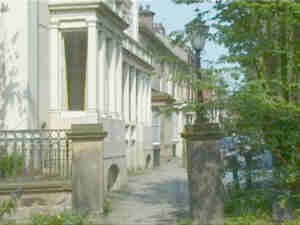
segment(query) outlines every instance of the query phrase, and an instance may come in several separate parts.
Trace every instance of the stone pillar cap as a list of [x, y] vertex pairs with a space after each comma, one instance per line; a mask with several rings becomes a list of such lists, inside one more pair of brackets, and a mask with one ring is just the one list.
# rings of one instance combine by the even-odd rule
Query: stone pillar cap
[[72, 140], [85, 139], [103, 140], [107, 135], [107, 132], [104, 131], [103, 126], [102, 124], [73, 124], [71, 125], [71, 129], [70, 131], [66, 133], [67, 137]]
[[181, 134], [182, 138], [190, 140], [216, 140], [221, 139], [224, 135], [218, 125], [219, 124], [213, 123], [205, 122], [201, 124], [200, 125], [196, 124], [189, 126], [185, 126], [184, 130], [185, 131]]

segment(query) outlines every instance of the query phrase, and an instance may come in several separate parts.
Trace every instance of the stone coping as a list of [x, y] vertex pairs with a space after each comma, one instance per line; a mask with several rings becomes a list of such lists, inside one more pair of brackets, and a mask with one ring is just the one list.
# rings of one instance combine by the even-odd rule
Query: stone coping
[[102, 140], [107, 136], [107, 132], [104, 131], [103, 128], [102, 124], [72, 124], [71, 129], [71, 131], [67, 132], [66, 135], [67, 135], [69, 139], [74, 140], [88, 139], [91, 140]]
[[23, 192], [24, 190], [24, 194], [29, 193], [43, 193], [64, 192], [72, 192], [72, 187], [71, 180], [67, 180], [63, 181], [44, 181], [24, 182], [18, 182], [14, 183], [2, 184], [0, 186], [0, 196], [3, 195], [8, 195], [13, 192], [17, 190], [22, 189]]
[[213, 123], [209, 123], [205, 122], [200, 125], [194, 124], [196, 125], [186, 126], [185, 125], [184, 131], [181, 135], [182, 138], [189, 140], [204, 140], [202, 141], [209, 140], [216, 140], [221, 139], [224, 135], [218, 125], [219, 124]]

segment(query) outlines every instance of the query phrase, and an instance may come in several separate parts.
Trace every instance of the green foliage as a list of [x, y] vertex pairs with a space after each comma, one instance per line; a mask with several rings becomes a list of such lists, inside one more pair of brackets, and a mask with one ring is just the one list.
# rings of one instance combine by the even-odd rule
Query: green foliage
[[90, 225], [90, 223], [88, 221], [88, 214], [84, 213], [85, 214], [80, 214], [74, 211], [66, 211], [58, 215], [48, 215], [38, 214], [33, 216], [32, 219], [32, 224], [30, 225]]
[[9, 199], [6, 201], [0, 201], [0, 220], [1, 222], [1, 218], [6, 214], [9, 214], [9, 216], [16, 207], [16, 203], [17, 199], [18, 199], [23, 195], [23, 191], [22, 189], [18, 189], [16, 192], [12, 192], [10, 195], [10, 199]]
[[270, 190], [262, 188], [252, 189], [253, 190], [245, 189], [231, 191], [228, 191], [228, 199], [225, 203], [225, 214], [236, 217], [237, 216], [241, 216], [254, 215], [258, 216], [267, 215], [271, 215], [272, 208], [272, 204], [274, 200], [275, 196]]
[[111, 203], [108, 199], [105, 199], [104, 202], [103, 211], [105, 215], [107, 215], [112, 212], [112, 208]]
[[0, 177], [11, 176], [15, 175], [14, 174], [14, 170], [16, 173], [16, 175], [22, 172], [23, 164], [23, 157], [19, 154], [11, 153], [9, 156], [0, 158]]
[[9, 200], [0, 202], [0, 221], [2, 217], [6, 214], [11, 214], [13, 210], [15, 207], [15, 203], [13, 199], [9, 199]]
[[188, 218], [184, 219], [177, 224], [179, 225], [191, 225], [192, 224], [192, 220]]
[[[259, 216], [259, 217], [255, 215], [245, 215], [247, 216], [233, 217], [226, 218], [224, 225], [275, 225], [274, 221], [273, 223], [270, 217], [266, 216]], [[300, 218], [295, 218], [297, 219], [286, 221], [284, 221], [277, 225], [300, 225]], [[192, 220], [190, 219], [184, 219], [177, 224], [180, 225], [190, 225], [192, 224]], [[214, 225], [212, 224], [207, 224], [210, 225]]]

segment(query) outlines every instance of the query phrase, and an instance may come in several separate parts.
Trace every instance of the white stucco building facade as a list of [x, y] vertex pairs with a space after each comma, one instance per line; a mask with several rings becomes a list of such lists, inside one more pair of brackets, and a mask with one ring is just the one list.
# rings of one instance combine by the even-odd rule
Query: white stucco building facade
[[[71, 124], [82, 123], [102, 123], [109, 136], [105, 139], [104, 170], [106, 178], [111, 168], [117, 168], [119, 176], [113, 188], [106, 183], [107, 189], [118, 188], [127, 183], [127, 169], [134, 169], [151, 167], [153, 158], [153, 132], [158, 127], [161, 149], [164, 154], [173, 154], [171, 150], [175, 144], [177, 150], [175, 155], [181, 156], [183, 143], [179, 135], [184, 126], [185, 116], [182, 112], [176, 113], [170, 117], [162, 116], [156, 112], [169, 103], [170, 98], [180, 104], [187, 100], [187, 87], [173, 84], [165, 78], [158, 67], [159, 63], [159, 56], [155, 55], [155, 50], [149, 47], [155, 38], [155, 42], [171, 54], [188, 63], [188, 57], [184, 51], [174, 50], [169, 46], [165, 37], [150, 28], [147, 30], [141, 29], [142, 25], [139, 0], [1, 0], [2, 8], [0, 17], [1, 33], [1, 41], [6, 44], [3, 51], [2, 62], [6, 65], [3, 73], [8, 78], [2, 85], [2, 100], [1, 129], [69, 129]], [[153, 131], [153, 115], [160, 118], [158, 125]], [[167, 95], [167, 99], [160, 98]]]

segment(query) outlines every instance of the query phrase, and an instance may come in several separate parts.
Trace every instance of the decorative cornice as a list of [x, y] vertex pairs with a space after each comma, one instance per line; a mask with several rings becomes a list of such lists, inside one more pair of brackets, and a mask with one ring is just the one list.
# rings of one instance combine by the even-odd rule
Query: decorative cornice
[[141, 67], [148, 69], [150, 72], [154, 70], [154, 67], [152, 65], [145, 61], [140, 58], [134, 54], [129, 51], [123, 46], [123, 53], [129, 57], [134, 59], [134, 61], [136, 61], [140, 66], [141, 64]]
[[159, 45], [159, 46], [168, 51], [169, 55], [170, 55], [176, 58], [180, 61], [185, 64], [187, 64], [187, 62], [172, 51], [172, 49], [165, 44], [160, 38], [160, 37], [157, 36], [156, 32], [144, 25], [145, 24], [140, 23], [139, 26], [139, 32], [143, 34]]
[[123, 31], [129, 27], [129, 24], [122, 18], [109, 7], [105, 2], [98, 0], [52, 0], [48, 3], [48, 7], [50, 12], [51, 13], [59, 11], [88, 11], [86, 10], [92, 11], [90, 10], [97, 12], [101, 15], [104, 15], [105, 17], [109, 17], [112, 22], [121, 30]]

